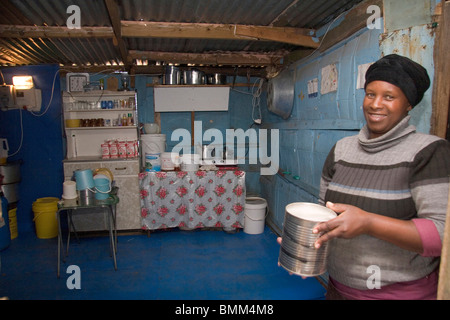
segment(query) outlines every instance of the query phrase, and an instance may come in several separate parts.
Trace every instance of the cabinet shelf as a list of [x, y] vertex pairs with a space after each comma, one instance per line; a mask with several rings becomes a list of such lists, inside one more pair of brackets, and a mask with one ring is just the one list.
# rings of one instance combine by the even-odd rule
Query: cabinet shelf
[[106, 126], [88, 127], [70, 127], [72, 128], [66, 127], [66, 130], [116, 130], [135, 129], [136, 131], [137, 126], [135, 125], [131, 126]]
[[129, 161], [138, 160], [141, 158], [137, 157], [127, 158], [123, 158], [105, 159], [100, 156], [78, 156], [80, 157], [67, 158], [63, 160], [64, 163], [79, 162], [118, 162]]
[[103, 112], [107, 113], [112, 112], [133, 112], [137, 109], [133, 108], [116, 108], [112, 109], [98, 109], [72, 110], [67, 110], [65, 111], [69, 113], [73, 113], [96, 112]]

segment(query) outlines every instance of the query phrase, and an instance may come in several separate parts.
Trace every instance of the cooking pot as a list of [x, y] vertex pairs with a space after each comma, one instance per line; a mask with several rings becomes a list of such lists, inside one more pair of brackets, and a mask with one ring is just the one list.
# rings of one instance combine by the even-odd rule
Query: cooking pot
[[178, 67], [170, 65], [166, 65], [165, 68], [165, 72], [163, 80], [165, 85], [175, 85], [180, 84], [181, 73]]
[[208, 80], [208, 84], [221, 85], [225, 85], [226, 83], [226, 75], [225, 75], [218, 73], [214, 73], [216, 74], [208, 75], [207, 80]]
[[11, 162], [0, 166], [0, 173], [3, 177], [3, 179], [2, 183], [5, 184], [17, 183], [21, 180], [20, 169], [20, 162]]
[[13, 183], [9, 184], [2, 184], [0, 188], [8, 202], [9, 203], [14, 203], [18, 201], [19, 199], [19, 184], [21, 183]]
[[183, 74], [184, 84], [190, 85], [194, 84], [195, 85], [200, 84], [204, 84], [204, 73], [198, 70], [194, 69], [190, 70], [185, 70]]

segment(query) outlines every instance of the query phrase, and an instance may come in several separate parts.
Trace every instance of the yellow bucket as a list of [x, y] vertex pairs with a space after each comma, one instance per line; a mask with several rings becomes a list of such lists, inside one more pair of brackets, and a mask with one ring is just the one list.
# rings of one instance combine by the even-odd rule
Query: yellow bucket
[[49, 197], [37, 199], [33, 204], [32, 207], [34, 214], [34, 218], [37, 237], [41, 239], [48, 239], [56, 237], [58, 234], [57, 218], [56, 215], [58, 209], [57, 205], [59, 198]]
[[9, 219], [9, 223], [11, 238], [11, 240], [17, 238], [18, 234], [17, 219], [17, 208], [15, 208], [8, 211]]

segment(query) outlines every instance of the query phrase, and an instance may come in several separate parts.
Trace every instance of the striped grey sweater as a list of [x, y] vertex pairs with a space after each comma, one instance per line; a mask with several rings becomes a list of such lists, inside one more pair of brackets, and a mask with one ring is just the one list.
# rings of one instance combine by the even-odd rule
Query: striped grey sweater
[[[358, 135], [344, 138], [333, 147], [326, 159], [322, 173], [319, 202], [323, 204], [328, 201], [353, 205], [366, 211], [404, 220], [423, 218], [433, 220], [442, 242], [448, 198], [450, 169], [450, 145], [447, 141], [431, 135], [417, 133], [414, 126], [408, 124], [409, 115], [389, 132], [375, 139], [368, 139], [367, 126], [363, 128]], [[381, 271], [381, 286], [394, 283], [414, 280], [424, 277], [436, 269], [439, 264], [439, 257], [425, 257], [416, 253], [402, 249], [385, 241], [366, 235], [361, 235], [351, 239], [333, 239], [330, 244], [329, 252], [328, 271], [331, 277], [343, 284], [361, 290], [367, 290], [368, 267], [372, 265], [378, 266]]]

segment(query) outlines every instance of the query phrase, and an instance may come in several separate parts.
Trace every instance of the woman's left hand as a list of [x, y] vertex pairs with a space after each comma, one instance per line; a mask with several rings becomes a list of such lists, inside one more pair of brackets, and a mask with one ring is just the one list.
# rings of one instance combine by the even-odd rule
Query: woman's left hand
[[315, 243], [315, 248], [320, 248], [321, 245], [333, 238], [344, 238], [348, 239], [366, 233], [370, 219], [371, 213], [354, 206], [340, 203], [335, 204], [327, 201], [326, 206], [340, 215], [337, 217], [326, 222], [322, 222], [315, 226], [312, 233], [325, 233], [317, 239]]

